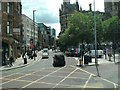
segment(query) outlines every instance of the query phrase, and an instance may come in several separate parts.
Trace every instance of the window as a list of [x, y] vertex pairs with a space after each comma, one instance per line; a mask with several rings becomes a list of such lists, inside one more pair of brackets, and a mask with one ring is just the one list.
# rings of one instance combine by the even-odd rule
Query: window
[[1, 23], [0, 25], [0, 33], [1, 31]]
[[2, 6], [1, 3], [0, 1], [0, 3], [0, 11]]
[[10, 2], [8, 2], [7, 5], [7, 13], [10, 13]]
[[7, 21], [7, 34], [10, 34], [10, 21]]

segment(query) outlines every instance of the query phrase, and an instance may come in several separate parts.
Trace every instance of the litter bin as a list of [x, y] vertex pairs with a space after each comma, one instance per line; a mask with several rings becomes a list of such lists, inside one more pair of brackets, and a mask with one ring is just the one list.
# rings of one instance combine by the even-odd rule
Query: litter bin
[[89, 63], [92, 63], [92, 57], [91, 56], [87, 56], [89, 57]]
[[27, 64], [27, 58], [24, 58], [24, 64]]
[[84, 58], [84, 64], [88, 64], [89, 62], [89, 56], [85, 55]]

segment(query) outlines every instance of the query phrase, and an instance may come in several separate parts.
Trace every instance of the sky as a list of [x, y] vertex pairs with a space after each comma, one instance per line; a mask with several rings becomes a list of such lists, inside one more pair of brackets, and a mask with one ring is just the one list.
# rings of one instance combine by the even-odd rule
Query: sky
[[[56, 30], [56, 35], [58, 35], [60, 31], [59, 15], [59, 10], [61, 7], [62, 2], [63, 4], [63, 0], [21, 0], [22, 2], [22, 13], [26, 15], [32, 19], [33, 17], [33, 10], [36, 10], [35, 15], [35, 21], [38, 22], [43, 23], [47, 26], [51, 26], [51, 28], [55, 28]], [[78, 0], [79, 4], [82, 8], [82, 10], [89, 10], [89, 4], [92, 3], [92, 10], [94, 10], [93, 3], [94, 0]], [[97, 10], [103, 12], [104, 12], [104, 0], [95, 0], [96, 5], [95, 6], [95, 10]], [[71, 4], [76, 2], [76, 0], [70, 0]]]

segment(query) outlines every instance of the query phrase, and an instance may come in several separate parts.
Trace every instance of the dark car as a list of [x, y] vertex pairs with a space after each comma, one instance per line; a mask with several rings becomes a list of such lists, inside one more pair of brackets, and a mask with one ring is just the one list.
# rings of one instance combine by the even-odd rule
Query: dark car
[[72, 57], [76, 56], [76, 54], [74, 50], [69, 50], [71, 51], [67, 51], [65, 52], [66, 56], [68, 56]]
[[53, 58], [53, 66], [56, 67], [60, 67], [65, 66], [66, 62], [65, 64], [65, 59], [64, 54], [55, 54]]

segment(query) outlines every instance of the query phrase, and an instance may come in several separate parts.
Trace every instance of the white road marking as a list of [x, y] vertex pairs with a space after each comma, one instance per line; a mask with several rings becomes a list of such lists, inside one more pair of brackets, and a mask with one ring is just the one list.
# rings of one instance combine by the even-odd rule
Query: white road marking
[[91, 75], [92, 74], [94, 76], [98, 76], [87, 71], [77, 67], [72, 65], [70, 65], [70, 66], [78, 69], [82, 71]]
[[60, 68], [54, 71], [53, 72], [46, 75], [42, 77], [41, 78], [34, 81], [22, 87], [21, 88], [21, 89], [18, 90], [20, 90], [23, 88], [27, 88], [26, 87], [31, 85], [31, 84], [35, 83], [40, 80], [56, 72], [66, 67], [61, 67], [63, 68]]
[[53, 89], [66, 79], [77, 70], [77, 68], [73, 71], [63, 79], [53, 87], [52, 88], [51, 90]]
[[12, 74], [5, 76], [1, 77], [3, 78], [8, 77], [19, 73], [12, 73]]
[[114, 85], [114, 89], [116, 86], [120, 86], [120, 85], [111, 81], [104, 78], [100, 77], [101, 79]]
[[118, 88], [117, 87], [114, 83], [114, 88]]
[[92, 76], [92, 74], [91, 74], [83, 87], [83, 89], [82, 90], [84, 90], [84, 88], [86, 88], [87, 85]]
[[[28, 74], [26, 74], [24, 75], [19, 77], [15, 79], [11, 79], [10, 81], [7, 81], [1, 84], [0, 85], [1, 85], [14, 81], [26, 76], [28, 76]], [[28, 73], [30, 74], [38, 72], [39, 71], [34, 71], [36, 72]]]
[[[109, 80], [101, 77], [98, 77], [101, 79], [112, 84], [116, 86], [120, 86], [120, 85]], [[93, 76], [98, 76], [94, 74], [82, 69], [75, 66], [70, 65], [71, 67], [75, 67], [82, 71], [87, 73]]]

